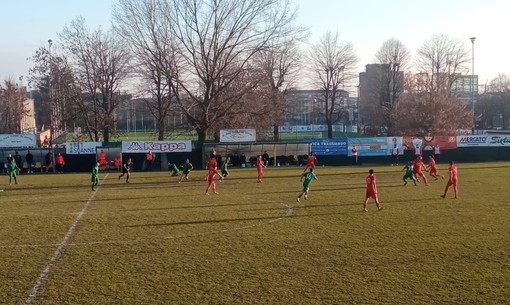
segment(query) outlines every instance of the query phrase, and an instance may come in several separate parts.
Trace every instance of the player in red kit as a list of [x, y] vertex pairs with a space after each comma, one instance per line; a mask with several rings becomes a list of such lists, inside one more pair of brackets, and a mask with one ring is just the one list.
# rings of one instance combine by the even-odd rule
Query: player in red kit
[[317, 162], [317, 157], [312, 153], [310, 153], [308, 157], [307, 164], [303, 172], [305, 172], [310, 168], [314, 168], [315, 170], [315, 166]]
[[210, 170], [208, 174], [208, 186], [205, 193], [207, 195], [209, 195], [209, 191], [211, 187], [212, 187], [214, 194], [218, 194], [218, 192], [216, 190], [215, 177], [216, 175], [220, 176], [219, 172], [215, 169], [214, 170]]
[[215, 154], [212, 152], [211, 152], [209, 157], [206, 162], [208, 173], [204, 178], [204, 180], [207, 180], [210, 173], [213, 171], [217, 170], [217, 162]]
[[457, 167], [455, 166], [453, 161], [450, 161], [450, 165], [448, 169], [449, 173], [449, 178], [445, 188], [444, 193], [444, 194], [440, 197], [445, 198], [447, 193], [450, 186], [453, 186], [454, 191], [455, 199], [458, 197], [458, 193], [457, 182], [458, 182], [457, 175]]
[[376, 182], [376, 178], [374, 174], [374, 170], [370, 168], [369, 173], [369, 174], [366, 178], [366, 198], [363, 206], [363, 210], [364, 212], [368, 212], [367, 205], [370, 198], [373, 198], [379, 211], [383, 209], [378, 199]]
[[433, 156], [429, 156], [429, 163], [428, 167], [430, 176], [434, 177], [436, 181], [437, 179], [438, 181], [438, 177], [440, 177], [444, 180], [444, 176], [438, 173], [437, 166], [435, 160]]
[[413, 174], [416, 180], [419, 181], [419, 177], [422, 177], [425, 184], [426, 185], [428, 185], [428, 182], [425, 176], [422, 171], [422, 169], [426, 171], [428, 171], [427, 170], [422, 160], [422, 156], [418, 156], [414, 162], [413, 165]]
[[257, 178], [257, 183], [261, 183], [262, 181], [263, 173], [263, 169], [267, 167], [263, 164], [262, 156], [258, 155], [256, 161], [256, 166], [258, 175]]

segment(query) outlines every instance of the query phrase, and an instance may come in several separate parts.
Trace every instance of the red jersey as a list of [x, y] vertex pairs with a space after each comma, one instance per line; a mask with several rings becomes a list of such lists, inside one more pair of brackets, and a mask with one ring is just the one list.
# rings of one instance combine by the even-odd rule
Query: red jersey
[[263, 163], [262, 159], [258, 158], [257, 157], [256, 164], [257, 170], [261, 171], [263, 169], [263, 165], [262, 161]]
[[64, 157], [62, 155], [58, 154], [55, 158], [55, 163], [58, 165], [64, 165]]
[[423, 166], [424, 168], [424, 163], [420, 160], [415, 160], [413, 164], [413, 172], [416, 173], [421, 173], [421, 170]]
[[429, 160], [429, 165], [431, 169], [436, 169], [436, 163], [434, 159], [432, 158], [430, 159]]
[[146, 155], [146, 160], [148, 161], [152, 161], [153, 159], [154, 158], [152, 153], [150, 152], [149, 151]]
[[450, 173], [450, 179], [452, 182], [456, 182], [457, 180], [457, 167], [454, 165], [450, 165], [448, 169]]
[[317, 159], [315, 156], [312, 155], [308, 157], [308, 164], [310, 165], [314, 165]]
[[367, 193], [377, 194], [377, 189], [375, 183], [376, 179], [375, 175], [371, 174], [373, 175], [368, 175], [366, 178], [367, 189]]
[[207, 167], [209, 171], [212, 171], [217, 169], [217, 162], [215, 158], [210, 158], [207, 162]]

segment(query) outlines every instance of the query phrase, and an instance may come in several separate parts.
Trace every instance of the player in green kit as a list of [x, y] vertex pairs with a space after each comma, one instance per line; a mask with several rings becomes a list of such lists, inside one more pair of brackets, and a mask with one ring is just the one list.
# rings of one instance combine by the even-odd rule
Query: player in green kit
[[14, 180], [15, 184], [18, 184], [17, 179], [17, 171], [19, 171], [20, 170], [15, 162], [14, 158], [12, 158], [9, 163], [8, 166], [8, 174], [10, 179], [9, 180], [9, 185], [12, 185], [12, 180]]
[[[228, 164], [230, 160], [230, 157], [227, 157], [225, 161], [223, 163], [221, 167], [221, 175], [224, 179], [225, 178], [229, 175], [228, 168]], [[223, 179], [219, 180], [222, 181], [222, 180]]]
[[413, 166], [411, 162], [409, 162], [404, 166], [403, 171], [404, 169], [405, 173], [403, 177], [404, 185], [407, 185], [407, 179], [412, 179], [416, 187], [417, 183], [416, 179], [413, 174]]
[[307, 200], [308, 198], [309, 187], [313, 179], [314, 180], [319, 180], [313, 171], [315, 169], [311, 168], [310, 168], [308, 172], [306, 172], [302, 173], [300, 182], [301, 180], [302, 182], [304, 177], [303, 188], [303, 190], [297, 198], [297, 202], [299, 202], [301, 197], [304, 195], [304, 199]]
[[99, 182], [99, 176], [98, 178], [99, 171], [99, 167], [100, 163], [98, 160], [92, 170], [91, 183], [92, 181], [92, 191], [96, 190], [95, 189], [95, 186], [97, 186]]
[[185, 163], [182, 166], [182, 170], [180, 178], [178, 183], [182, 183], [180, 182], [185, 178], [187, 182], [189, 178], [189, 174], [192, 169], [193, 169], [193, 165], [190, 163], [189, 159], [186, 159]]
[[178, 168], [175, 163], [169, 163], [169, 167], [171, 172], [171, 176], [179, 176], [179, 174], [180, 170]]

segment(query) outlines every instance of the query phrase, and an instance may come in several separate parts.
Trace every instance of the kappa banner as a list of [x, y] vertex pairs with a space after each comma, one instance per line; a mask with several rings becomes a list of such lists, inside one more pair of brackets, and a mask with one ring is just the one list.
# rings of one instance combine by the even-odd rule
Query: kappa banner
[[67, 142], [65, 143], [66, 149], [66, 154], [96, 154], [96, 148], [102, 146], [102, 142]]
[[457, 136], [457, 147], [473, 147], [475, 146], [480, 147], [510, 147], [510, 135], [470, 135], [468, 136]]
[[36, 136], [33, 134], [2, 134], [4, 135], [0, 135], [0, 148], [8, 148], [29, 147], [36, 147]]
[[220, 132], [220, 142], [251, 142], [256, 141], [256, 130], [254, 129], [221, 129]]
[[192, 144], [191, 140], [184, 140], [180, 141], [122, 141], [122, 153], [146, 153], [150, 151], [154, 153], [179, 152], [192, 152]]

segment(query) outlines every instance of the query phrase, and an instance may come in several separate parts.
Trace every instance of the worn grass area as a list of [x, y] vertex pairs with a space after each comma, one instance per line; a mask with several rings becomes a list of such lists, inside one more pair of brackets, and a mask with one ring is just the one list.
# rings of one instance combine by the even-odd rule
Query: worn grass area
[[[102, 184], [94, 195], [90, 190], [89, 175], [79, 174], [19, 176], [19, 185], [9, 188], [6, 175], [0, 176], [5, 192], [0, 193], [0, 304], [23, 304], [79, 213], [89, 204], [77, 226], [48, 272], [31, 304], [507, 304], [510, 299], [510, 204], [508, 187], [510, 163], [489, 163], [485, 164], [459, 164], [460, 199], [440, 198], [446, 180], [432, 181], [430, 186], [402, 186], [400, 167], [375, 167], [383, 211], [378, 213], [371, 201], [368, 214], [361, 212], [365, 189], [364, 180], [368, 167], [317, 168], [319, 180], [312, 183], [309, 200], [295, 201], [301, 189], [300, 168], [271, 168], [266, 170], [263, 184], [256, 184], [256, 169], [231, 170], [231, 175], [218, 185], [218, 195], [205, 196], [204, 171], [192, 171], [192, 181], [179, 184], [167, 172], [133, 173], [130, 184], [117, 179], [117, 173], [102, 174]], [[440, 171], [446, 175], [446, 165], [440, 165]]]

